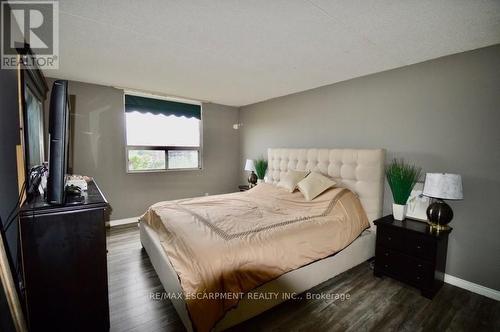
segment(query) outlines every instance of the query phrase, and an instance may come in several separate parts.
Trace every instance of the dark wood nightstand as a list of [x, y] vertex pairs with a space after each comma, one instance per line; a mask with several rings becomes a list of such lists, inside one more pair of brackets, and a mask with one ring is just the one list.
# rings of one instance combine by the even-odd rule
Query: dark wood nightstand
[[250, 185], [239, 185], [238, 187], [240, 192], [246, 191], [250, 189], [249, 186]]
[[446, 262], [448, 236], [452, 229], [436, 233], [431, 231], [427, 223], [407, 219], [403, 221], [394, 220], [392, 215], [388, 215], [373, 222], [377, 225], [376, 252], [374, 275], [379, 277], [385, 275], [397, 279], [420, 289], [423, 296], [430, 298], [434, 296], [443, 284]]

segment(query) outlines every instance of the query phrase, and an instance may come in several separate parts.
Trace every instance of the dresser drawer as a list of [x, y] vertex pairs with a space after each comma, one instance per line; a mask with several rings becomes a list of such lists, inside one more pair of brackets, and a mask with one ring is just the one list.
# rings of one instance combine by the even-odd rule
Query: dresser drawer
[[433, 281], [434, 277], [434, 272], [433, 265], [425, 261], [423, 261], [409, 257], [407, 261], [407, 269], [412, 272], [407, 275], [409, 281], [413, 283], [422, 287], [430, 287]]
[[436, 252], [436, 242], [427, 238], [427, 237], [417, 234], [407, 233], [405, 240], [406, 243], [405, 250], [409, 255], [424, 259], [432, 262], [435, 258]]
[[380, 227], [377, 230], [377, 244], [383, 245], [383, 246], [406, 254], [412, 256], [430, 261], [434, 260], [436, 249], [436, 242], [427, 237], [417, 233], [400, 231], [389, 227]]
[[377, 269], [386, 272], [399, 275], [404, 273], [404, 260], [401, 255], [386, 248], [381, 246], [376, 246], [376, 259], [375, 264]]
[[404, 240], [405, 233], [388, 227], [379, 227], [377, 230], [377, 244], [380, 244], [386, 247], [398, 250], [402, 250], [405, 246], [405, 238]]
[[398, 252], [379, 245], [376, 248], [376, 269], [386, 274], [388, 274], [399, 279], [420, 287], [428, 287], [432, 282], [434, 275], [433, 265], [425, 261], [413, 258], [403, 253]]

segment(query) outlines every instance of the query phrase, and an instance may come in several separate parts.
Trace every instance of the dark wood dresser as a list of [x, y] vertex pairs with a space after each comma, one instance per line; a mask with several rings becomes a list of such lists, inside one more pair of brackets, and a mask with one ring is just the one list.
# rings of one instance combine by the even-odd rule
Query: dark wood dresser
[[109, 331], [109, 319], [106, 240], [104, 215], [108, 205], [104, 197], [95, 183], [90, 181], [87, 191], [79, 198], [67, 197], [65, 205], [53, 206], [47, 204], [40, 198], [23, 206], [20, 213], [21, 246], [24, 281], [24, 296], [29, 331]]
[[445, 273], [448, 236], [452, 229], [436, 233], [431, 231], [427, 223], [411, 220], [399, 221], [393, 219], [391, 214], [373, 222], [377, 226], [376, 249], [376, 255], [374, 272], [375, 276], [385, 275], [397, 279], [420, 289], [423, 296], [433, 298], [442, 285]]

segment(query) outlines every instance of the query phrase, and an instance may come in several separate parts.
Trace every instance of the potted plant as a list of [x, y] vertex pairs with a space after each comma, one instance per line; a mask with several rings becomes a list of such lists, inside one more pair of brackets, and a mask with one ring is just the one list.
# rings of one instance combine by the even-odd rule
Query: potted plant
[[255, 172], [257, 176], [258, 179], [257, 182], [260, 183], [264, 181], [264, 177], [265, 177], [268, 164], [267, 160], [261, 158], [254, 161]]
[[406, 216], [407, 201], [413, 188], [420, 177], [421, 172], [421, 168], [407, 163], [402, 159], [393, 159], [393, 160], [386, 169], [386, 176], [393, 196], [394, 202], [392, 206], [394, 219], [399, 220], [404, 220]]

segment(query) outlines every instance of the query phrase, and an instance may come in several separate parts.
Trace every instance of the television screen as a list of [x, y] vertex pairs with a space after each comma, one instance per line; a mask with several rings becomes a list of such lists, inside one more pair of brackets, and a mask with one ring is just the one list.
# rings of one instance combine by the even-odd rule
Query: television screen
[[26, 126], [27, 132], [26, 143], [27, 149], [26, 154], [27, 170], [31, 169], [31, 168], [42, 164], [44, 160], [44, 154], [43, 147], [44, 143], [43, 130], [43, 103], [35, 94], [29, 86], [25, 89], [26, 121]]
[[56, 80], [53, 85], [51, 94], [49, 116], [49, 172], [47, 184], [47, 202], [50, 204], [63, 204], [65, 197], [65, 188], [68, 165], [69, 143], [69, 110], [68, 87], [68, 82], [64, 80]]

